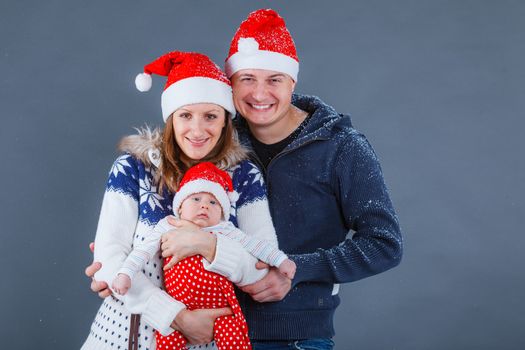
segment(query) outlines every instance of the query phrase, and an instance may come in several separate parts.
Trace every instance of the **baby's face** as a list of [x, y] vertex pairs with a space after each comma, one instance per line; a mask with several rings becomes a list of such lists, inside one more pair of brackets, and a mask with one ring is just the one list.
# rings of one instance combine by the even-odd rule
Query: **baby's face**
[[182, 203], [179, 213], [180, 218], [192, 222], [200, 227], [206, 227], [216, 225], [221, 221], [222, 215], [222, 208], [217, 199], [212, 194], [205, 192], [201, 192], [188, 196]]

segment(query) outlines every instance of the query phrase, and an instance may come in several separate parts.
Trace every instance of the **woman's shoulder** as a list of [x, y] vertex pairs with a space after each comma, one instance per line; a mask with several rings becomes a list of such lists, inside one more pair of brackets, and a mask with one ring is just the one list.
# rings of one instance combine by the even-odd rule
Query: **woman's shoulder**
[[240, 197], [240, 202], [249, 202], [266, 197], [266, 188], [264, 183], [264, 179], [260, 170], [251, 160], [244, 160], [238, 164], [233, 168], [230, 169], [230, 174], [232, 178], [233, 187]]
[[160, 160], [160, 149], [162, 140], [162, 136], [159, 129], [153, 129], [153, 130], [146, 126], [142, 128], [137, 128], [137, 133], [135, 134], [126, 136], [122, 138], [118, 145], [118, 150], [124, 154], [120, 157], [127, 157], [138, 164], [142, 164], [147, 167], [152, 165], [158, 168]]
[[234, 166], [229, 168], [227, 170], [232, 178], [237, 177], [244, 177], [255, 174], [260, 174], [260, 170], [259, 169], [254, 162], [249, 159], [246, 159], [239, 162]]
[[129, 181], [124, 179], [127, 178], [137, 181], [141, 178], [152, 177], [158, 165], [158, 161], [160, 157], [159, 147], [161, 138], [160, 133], [157, 129], [153, 130], [147, 127], [137, 129], [137, 134], [126, 136], [122, 138], [118, 145], [118, 149], [121, 153], [113, 163], [109, 173], [110, 179]]

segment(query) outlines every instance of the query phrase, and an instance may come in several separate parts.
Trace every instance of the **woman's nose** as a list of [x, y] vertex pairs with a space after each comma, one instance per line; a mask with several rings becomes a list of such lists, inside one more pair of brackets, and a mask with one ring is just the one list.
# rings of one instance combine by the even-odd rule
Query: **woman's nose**
[[200, 136], [204, 134], [204, 129], [201, 120], [198, 119], [200, 118], [194, 118], [191, 123], [190, 128], [193, 135], [194, 136]]

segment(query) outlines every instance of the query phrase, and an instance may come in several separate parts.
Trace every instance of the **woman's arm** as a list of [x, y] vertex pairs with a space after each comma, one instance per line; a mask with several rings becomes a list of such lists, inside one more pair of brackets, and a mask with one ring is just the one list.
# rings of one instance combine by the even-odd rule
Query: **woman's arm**
[[[102, 262], [102, 269], [94, 275], [97, 281], [111, 282], [132, 248], [133, 240], [138, 222], [138, 212], [140, 196], [139, 189], [139, 169], [142, 165], [132, 157], [127, 154], [118, 158], [114, 165], [110, 174], [106, 191], [103, 201], [95, 242], [94, 261]], [[132, 287], [125, 296], [115, 296], [124, 302], [126, 309], [132, 313], [141, 314], [144, 321], [165, 335], [170, 334], [173, 330], [170, 326], [179, 311], [185, 308], [183, 304], [172, 298], [157, 285], [150, 280], [141, 272], [136, 275]]]

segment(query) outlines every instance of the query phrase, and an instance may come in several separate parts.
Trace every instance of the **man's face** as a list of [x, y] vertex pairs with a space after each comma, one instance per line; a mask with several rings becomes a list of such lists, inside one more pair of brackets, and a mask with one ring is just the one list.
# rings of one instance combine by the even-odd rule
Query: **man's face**
[[274, 71], [255, 69], [245, 69], [237, 72], [231, 77], [234, 102], [236, 109], [248, 122], [250, 126], [259, 127], [266, 127], [271, 126], [282, 120], [291, 109], [291, 99], [295, 84], [291, 77], [286, 74]]

